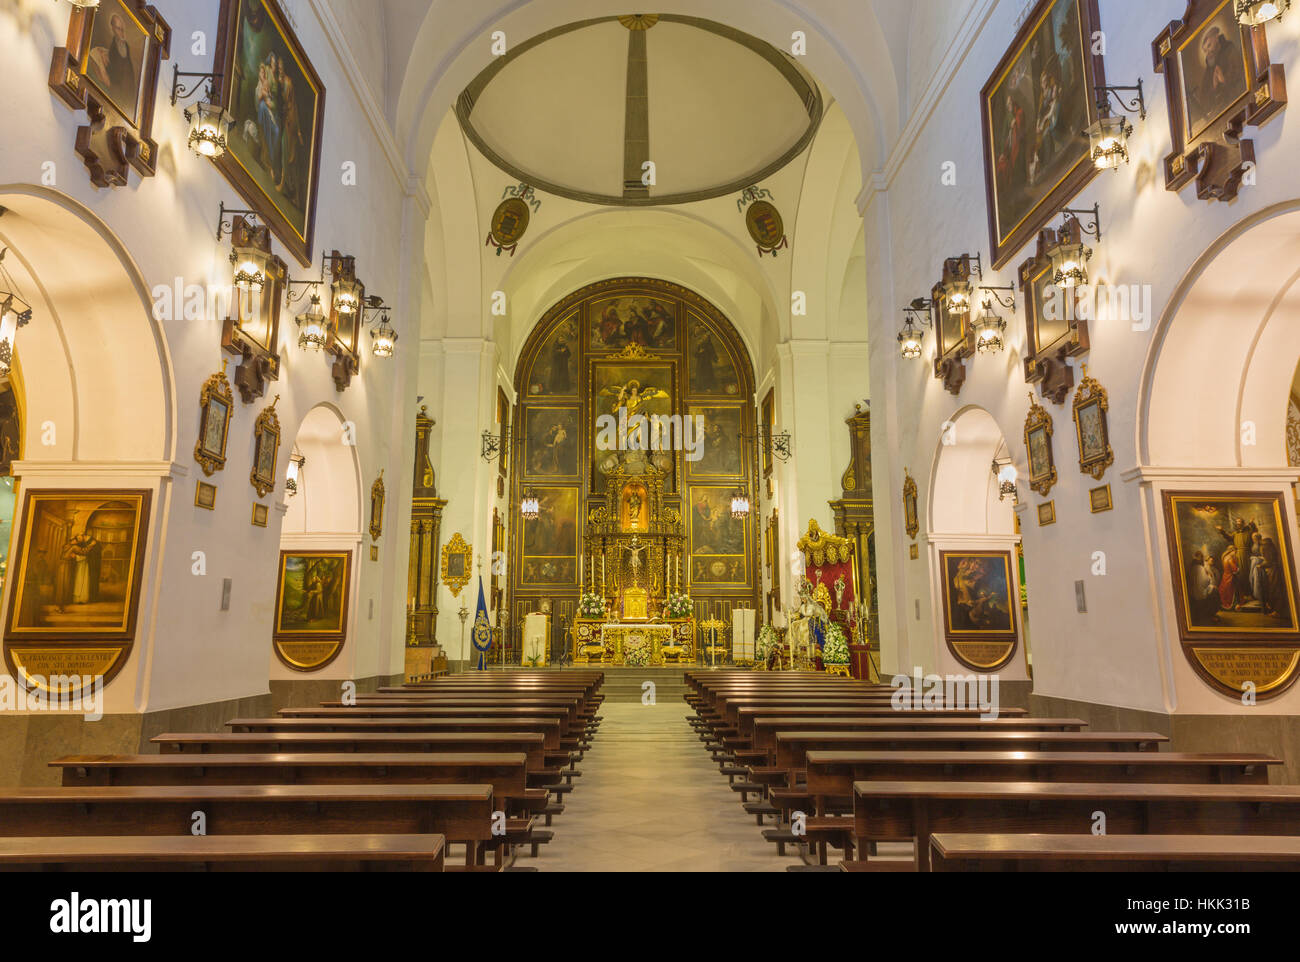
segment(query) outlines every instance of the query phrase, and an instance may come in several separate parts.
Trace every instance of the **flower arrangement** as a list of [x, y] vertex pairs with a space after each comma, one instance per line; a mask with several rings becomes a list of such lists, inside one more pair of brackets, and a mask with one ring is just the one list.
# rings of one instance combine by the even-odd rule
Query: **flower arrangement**
[[642, 634], [633, 634], [628, 636], [624, 651], [624, 660], [626, 665], [630, 667], [643, 667], [649, 664], [651, 656], [651, 646]]
[[693, 602], [686, 593], [670, 592], [665, 606], [666, 616], [670, 618], [686, 618], [691, 617], [693, 610]]
[[765, 663], [779, 642], [778, 636], [772, 625], [766, 623], [759, 631], [757, 639], [756, 653], [759, 661]]
[[849, 663], [849, 654], [846, 637], [842, 628], [837, 624], [833, 622], [827, 628], [826, 640], [822, 651], [823, 663], [830, 665], [845, 665]]
[[581, 597], [579, 605], [579, 612], [581, 616], [590, 618], [603, 617], [606, 613], [606, 603], [604, 597], [594, 592], [585, 592]]

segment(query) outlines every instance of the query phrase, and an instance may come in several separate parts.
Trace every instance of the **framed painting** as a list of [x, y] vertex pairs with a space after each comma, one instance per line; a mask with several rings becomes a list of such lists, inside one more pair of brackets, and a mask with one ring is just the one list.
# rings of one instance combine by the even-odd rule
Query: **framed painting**
[[529, 405], [524, 410], [525, 437], [523, 455], [524, 476], [529, 479], [562, 480], [576, 480], [579, 473], [579, 459], [580, 431], [579, 410], [576, 406], [556, 407]]
[[1018, 639], [1016, 619], [1017, 589], [1010, 551], [940, 551], [939, 562], [942, 586], [945, 638], [951, 653], [964, 666], [979, 671], [996, 670], [1006, 665], [1016, 650]]
[[264, 528], [268, 527], [269, 510], [267, 505], [256, 501], [253, 505], [251, 524], [254, 526]]
[[227, 364], [223, 359], [222, 370], [209, 377], [205, 382], [200, 393], [200, 414], [199, 437], [195, 447], [194, 456], [207, 476], [211, 476], [225, 466], [229, 426], [233, 407], [233, 391], [225, 373]]
[[221, 0], [214, 70], [220, 74], [219, 104], [232, 116], [227, 151], [213, 162], [305, 268], [311, 264], [326, 91], [277, 0]]
[[521, 525], [522, 557], [521, 584], [537, 586], [546, 585], [576, 585], [577, 562], [579, 494], [577, 487], [536, 487], [532, 489], [539, 502], [538, 518], [523, 521]]
[[702, 320], [692, 315], [689, 320], [688, 394], [692, 396], [709, 397], [738, 397], [740, 393], [740, 381], [729, 351], [718, 335]]
[[472, 561], [472, 547], [465, 541], [460, 533], [456, 532], [448, 543], [442, 547], [441, 562], [441, 579], [451, 592], [456, 598], [469, 581]]
[[1080, 471], [1100, 481], [1105, 472], [1114, 462], [1114, 453], [1109, 441], [1108, 426], [1108, 392], [1093, 378], [1087, 375], [1086, 365], [1083, 369], [1083, 377], [1074, 399], [1073, 410], [1079, 453]]
[[1284, 509], [1285, 492], [1165, 491], [1163, 498], [1177, 621], [1184, 651], [1196, 672], [1216, 689], [1239, 698], [1247, 684], [1261, 697], [1276, 695], [1293, 683], [1300, 656], [1300, 629], [1296, 606], [1297, 591], [1288, 520]]
[[1199, 199], [1229, 201], [1236, 197], [1246, 172], [1255, 164], [1254, 142], [1241, 136], [1246, 126], [1261, 126], [1287, 105], [1284, 67], [1270, 63], [1265, 26], [1244, 26], [1237, 21], [1234, 0], [1188, 0], [1183, 16], [1160, 33], [1151, 46], [1156, 71], [1164, 75], [1169, 108], [1172, 151], [1163, 161], [1167, 189], [1177, 191], [1195, 178]]
[[259, 416], [255, 425], [253, 466], [250, 475], [250, 481], [261, 498], [274, 490], [277, 483], [277, 473], [276, 468], [281, 437], [281, 428], [275, 408], [279, 398], [278, 394], [275, 399]]
[[1055, 508], [1054, 501], [1040, 503], [1037, 507], [1037, 511], [1038, 523], [1040, 527], [1051, 525], [1056, 523]]
[[964, 360], [975, 353], [970, 308], [962, 312], [950, 310], [946, 293], [947, 284], [957, 281], [971, 281], [971, 264], [968, 256], [949, 258], [944, 263], [941, 280], [931, 288], [931, 301], [938, 345], [934, 366], [934, 376], [943, 382], [946, 390], [953, 395], [958, 395], [966, 377]]
[[696, 585], [720, 586], [745, 585], [749, 582], [748, 560], [749, 556], [748, 544], [749, 528], [748, 520], [732, 517], [730, 505], [734, 487], [691, 486], [689, 495], [690, 509], [689, 531], [691, 562], [691, 584]]
[[372, 485], [371, 494], [369, 532], [373, 541], [377, 541], [382, 536], [386, 494], [383, 476], [384, 472], [381, 468], [380, 475]]
[[677, 351], [677, 304], [673, 301], [647, 295], [621, 295], [591, 301], [589, 307], [589, 348], [596, 351], [617, 351], [633, 345], [649, 350]]
[[774, 466], [772, 443], [772, 436], [775, 430], [774, 388], [770, 388], [763, 398], [760, 417], [762, 426], [761, 461], [762, 476], [768, 480], [768, 488], [769, 498], [772, 494], [771, 482]]
[[575, 397], [578, 392], [578, 358], [581, 353], [578, 325], [579, 314], [575, 311], [572, 315], [559, 323], [538, 351], [534, 359], [528, 381], [527, 394], [533, 397]]
[[1025, 423], [1024, 436], [1029, 468], [1029, 487], [1045, 498], [1058, 479], [1052, 448], [1053, 422], [1049, 412], [1035, 401], [1031, 392], [1030, 397], [1031, 407]]
[[96, 5], [73, 6], [66, 46], [54, 49], [49, 80], [50, 89], [72, 109], [86, 111], [90, 123], [78, 129], [75, 148], [89, 171], [93, 185], [103, 188], [126, 186], [130, 167], [144, 178], [156, 172], [158, 149], [152, 135], [160, 62], [169, 57], [171, 29], [154, 7], [143, 0], [102, 0]]
[[687, 406], [687, 416], [690, 420], [691, 443], [685, 446], [685, 459], [690, 478], [731, 478], [743, 476], [745, 472], [741, 437], [743, 433], [744, 413], [740, 406], [709, 406], [694, 404]]
[[1106, 484], [1090, 490], [1089, 495], [1090, 511], [1095, 514], [1112, 510], [1113, 506], [1112, 495], [1110, 485]]
[[905, 470], [905, 479], [903, 487], [903, 493], [905, 528], [908, 537], [914, 540], [919, 530], [918, 499], [918, 490], [915, 480], [911, 477], [909, 472]]
[[215, 510], [215, 503], [217, 491], [216, 486], [199, 480], [196, 484], [195, 503], [196, 506], [207, 510]]
[[351, 551], [304, 551], [282, 550], [274, 617], [273, 640], [277, 656], [290, 668], [301, 671], [317, 670], [330, 663], [338, 654], [346, 640], [349, 608]]
[[1026, 341], [1024, 364], [1026, 383], [1037, 384], [1043, 396], [1060, 405], [1074, 384], [1074, 373], [1065, 358], [1085, 354], [1090, 348], [1088, 325], [1083, 311], [1077, 310], [1076, 289], [1063, 290], [1053, 282], [1054, 267], [1048, 253], [1057, 243], [1078, 243], [1082, 232], [1077, 221], [1072, 221], [1059, 231], [1047, 227], [1039, 232], [1035, 253], [1021, 264], [1018, 271], [1019, 285], [1025, 305]]
[[671, 363], [649, 364], [598, 362], [593, 364], [591, 403], [592, 426], [591, 477], [594, 492], [603, 489], [607, 473], [614, 469], [628, 452], [650, 452], [644, 457], [670, 473], [677, 462], [672, 451], [651, 451], [654, 440], [650, 424], [642, 421], [642, 416], [671, 415], [675, 410], [675, 366]]
[[981, 92], [983, 147], [993, 269], [999, 269], [1095, 176], [1086, 129], [1098, 118], [1096, 87], [1105, 84], [1102, 57], [1094, 53], [1094, 38], [1100, 29], [1097, 0], [1038, 0]]
[[134, 638], [151, 498], [148, 490], [28, 490], [24, 497], [22, 518], [11, 563], [10, 598], [6, 639], [14, 641], [43, 639], [74, 641], [85, 639], [127, 641]]
[[510, 432], [511, 403], [503, 387], [498, 384], [497, 393], [497, 399], [496, 422], [498, 426], [498, 435], [503, 437], [502, 449], [497, 459], [498, 463], [498, 480], [508, 477], [510, 453], [508, 444], [505, 438]]
[[223, 324], [222, 349], [242, 360], [235, 372], [235, 386], [239, 389], [242, 401], [247, 404], [264, 395], [267, 380], [278, 380], [280, 371], [278, 348], [281, 315], [288, 275], [285, 262], [271, 252], [270, 228], [252, 223], [241, 214], [233, 218], [231, 230], [232, 244], [257, 249], [267, 255], [264, 289], [258, 294], [234, 288], [230, 313]]

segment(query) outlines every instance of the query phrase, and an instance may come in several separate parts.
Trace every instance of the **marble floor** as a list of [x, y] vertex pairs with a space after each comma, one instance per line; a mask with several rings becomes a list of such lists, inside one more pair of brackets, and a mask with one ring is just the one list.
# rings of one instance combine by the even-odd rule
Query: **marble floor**
[[565, 812], [553, 820], [554, 840], [534, 859], [522, 851], [516, 865], [537, 867], [540, 871], [741, 872], [783, 871], [801, 860], [791, 847], [784, 858], [777, 855], [775, 845], [764, 840], [754, 818], [742, 811], [740, 794], [733, 792], [686, 719], [688, 707], [676, 698], [673, 703], [650, 705], [605, 702], [600, 712], [604, 719], [591, 749], [580, 764], [579, 786], [567, 796]]

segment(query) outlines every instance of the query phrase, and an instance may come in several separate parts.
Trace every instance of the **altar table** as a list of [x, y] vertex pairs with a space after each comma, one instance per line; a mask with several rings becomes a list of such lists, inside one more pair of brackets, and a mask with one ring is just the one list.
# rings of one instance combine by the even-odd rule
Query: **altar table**
[[601, 630], [601, 639], [606, 651], [606, 659], [617, 665], [625, 665], [628, 654], [629, 642], [635, 648], [637, 639], [641, 639], [650, 649], [648, 665], [660, 666], [664, 664], [663, 648], [672, 644], [674, 634], [672, 626], [667, 624], [625, 624], [611, 623], [603, 626]]

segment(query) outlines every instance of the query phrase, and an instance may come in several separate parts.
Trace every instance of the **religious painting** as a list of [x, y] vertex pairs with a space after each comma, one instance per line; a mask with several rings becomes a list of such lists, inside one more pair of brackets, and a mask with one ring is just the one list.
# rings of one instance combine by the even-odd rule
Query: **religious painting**
[[261, 216], [305, 267], [311, 260], [326, 90], [276, 0], [222, 0], [215, 69], [221, 76], [219, 102], [232, 116], [226, 153], [214, 161], [247, 202]]
[[274, 490], [278, 479], [276, 468], [281, 437], [281, 428], [275, 408], [279, 398], [278, 394], [275, 399], [259, 416], [255, 424], [253, 468], [250, 473], [250, 481], [261, 498]]
[[1040, 527], [1051, 525], [1056, 523], [1056, 518], [1054, 501], [1047, 501], [1049, 502], [1040, 503], [1037, 508], [1038, 523]]
[[50, 640], [109, 639], [127, 641], [134, 637], [151, 494], [143, 490], [43, 490], [26, 492], [21, 527], [15, 548], [6, 638], [13, 640]]
[[223, 359], [221, 371], [214, 374], [205, 381], [200, 393], [200, 431], [194, 454], [196, 460], [201, 466], [205, 475], [210, 476], [225, 466], [229, 425], [233, 404], [233, 392], [225, 373], [226, 363]]
[[1049, 413], [1033, 399], [1032, 393], [1030, 397], [1031, 406], [1024, 429], [1024, 442], [1027, 450], [1029, 470], [1029, 484], [1032, 490], [1046, 497], [1058, 479], [1052, 449], [1053, 422]]
[[1187, 141], [1194, 140], [1250, 90], [1249, 65], [1241, 26], [1237, 21], [1232, 0], [1223, 0], [1213, 12], [1189, 34], [1178, 49], [1179, 74], [1181, 78], [1184, 134]]
[[675, 412], [673, 367], [668, 364], [642, 364], [598, 363], [594, 365], [592, 381], [592, 475], [596, 491], [603, 487], [606, 475], [621, 462], [649, 462], [668, 472], [675, 463], [672, 448], [673, 438], [666, 436], [661, 425], [651, 419], [657, 415], [671, 415]]
[[909, 538], [914, 540], [919, 530], [918, 497], [918, 488], [915, 480], [911, 477], [909, 472], [905, 469], [905, 479], [903, 487], [905, 530]]
[[717, 334], [701, 321], [692, 317], [689, 329], [688, 393], [693, 396], [723, 396], [734, 397], [740, 394], [739, 380], [729, 352]]
[[1093, 378], [1087, 375], [1087, 370], [1085, 365], [1084, 376], [1076, 393], [1073, 408], [1079, 452], [1080, 470], [1099, 481], [1112, 463], [1115, 459], [1108, 437], [1108, 392]]
[[336, 657], [346, 639], [349, 604], [351, 551], [304, 551], [282, 550], [273, 629], [274, 648], [281, 660], [296, 670], [313, 670], [323, 667]]
[[577, 407], [544, 407], [530, 406], [525, 411], [525, 442], [523, 455], [525, 476], [530, 479], [576, 479], [578, 475], [579, 445], [579, 412]]
[[768, 495], [772, 496], [771, 480], [774, 464], [771, 438], [775, 431], [774, 387], [767, 391], [762, 402], [761, 409], [762, 438], [761, 451], [761, 468], [763, 477], [768, 479]]
[[93, 15], [90, 31], [90, 39], [82, 69], [84, 76], [118, 111], [133, 126], [139, 126], [143, 93], [142, 87], [146, 72], [146, 57], [151, 34], [138, 17], [132, 5], [124, 0], [103, 0]]
[[253, 505], [251, 524], [254, 526], [264, 528], [268, 527], [269, 510], [267, 505], [256, 501]]
[[528, 384], [528, 395], [533, 396], [554, 396], [561, 397], [576, 396], [578, 391], [577, 367], [580, 350], [577, 313], [561, 322], [543, 344], [534, 361]]
[[69, 21], [67, 45], [54, 49], [48, 87], [73, 110], [85, 110], [89, 122], [77, 130], [75, 149], [86, 165], [94, 186], [108, 188], [126, 186], [129, 167], [145, 177], [154, 175], [158, 150], [152, 134], [160, 61], [169, 57], [171, 30], [153, 6], [142, 0], [102, 0], [97, 4], [76, 6]]
[[522, 521], [522, 547], [523, 567], [521, 584], [532, 585], [575, 584], [577, 567], [578, 489], [573, 487], [546, 487], [531, 489], [539, 502], [538, 518]]
[[691, 582], [696, 585], [721, 585], [744, 584], [748, 582], [747, 520], [734, 518], [731, 513], [731, 499], [735, 488], [692, 486], [689, 495], [689, 527], [691, 558]]
[[692, 478], [709, 477], [736, 477], [744, 474], [743, 451], [741, 440], [743, 425], [743, 410], [739, 407], [691, 405], [686, 410], [692, 426], [691, 446], [687, 447], [685, 457], [689, 474]]
[[672, 301], [645, 295], [624, 295], [594, 300], [589, 304], [590, 346], [592, 350], [619, 350], [633, 345], [650, 350], [676, 351], [677, 337], [676, 318], [678, 309]]
[[470, 569], [472, 562], [472, 547], [465, 541], [460, 533], [456, 532], [442, 548], [441, 561], [441, 579], [453, 596], [457, 598], [470, 579]]
[[1156, 70], [1165, 76], [1172, 150], [1164, 159], [1166, 189], [1177, 191], [1195, 178], [1199, 200], [1233, 201], [1255, 161], [1254, 141], [1243, 136], [1245, 126], [1261, 126], [1287, 105], [1284, 66], [1270, 63], [1265, 27], [1239, 24], [1233, 0], [1189, 0], [1181, 19], [1170, 23], [1151, 43]]
[[195, 506], [208, 510], [214, 510], [217, 491], [217, 486], [200, 481], [196, 482]]
[[1017, 633], [1015, 610], [1017, 588], [1012, 569], [1012, 557], [1009, 551], [941, 551], [939, 559], [943, 604], [945, 637], [950, 651], [964, 666], [978, 670], [998, 669], [1008, 662], [1016, 647]]
[[1100, 58], [1092, 50], [1094, 32], [1098, 30], [1097, 0], [1039, 0], [981, 92], [985, 168], [994, 269], [1000, 268], [1025, 242], [1095, 175], [1086, 131], [1097, 115], [1095, 87], [1105, 82]]
[[1295, 572], [1282, 492], [1178, 492], [1164, 492], [1165, 523], [1170, 555], [1177, 619], [1184, 650], [1195, 671], [1217, 689], [1238, 698], [1247, 687], [1261, 697], [1273, 697], [1292, 684], [1300, 657], [1300, 624], [1297, 620]]

